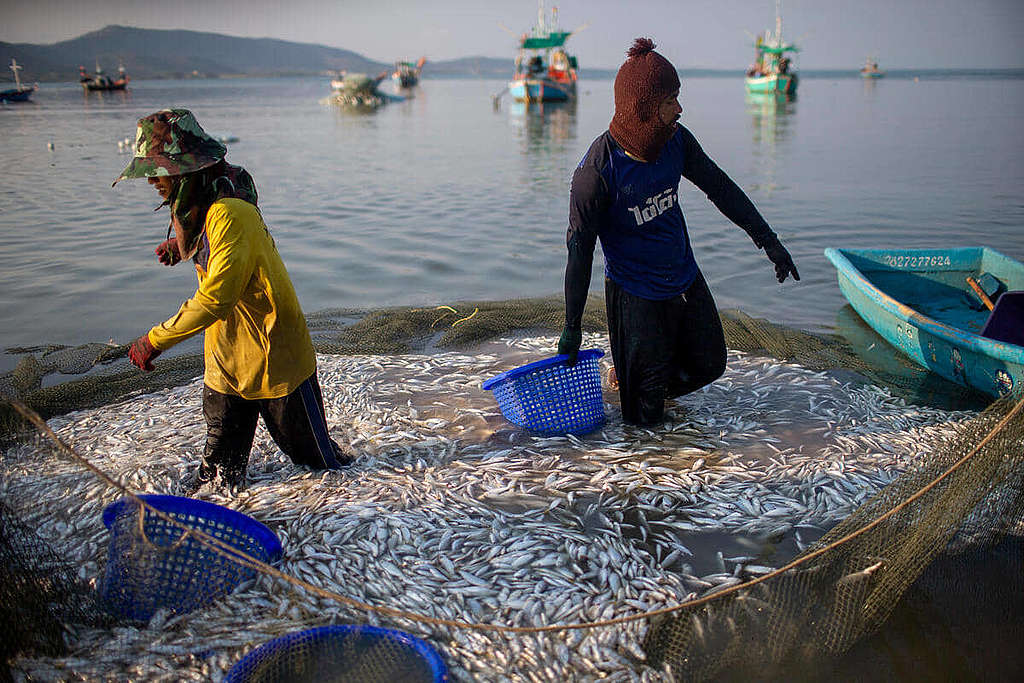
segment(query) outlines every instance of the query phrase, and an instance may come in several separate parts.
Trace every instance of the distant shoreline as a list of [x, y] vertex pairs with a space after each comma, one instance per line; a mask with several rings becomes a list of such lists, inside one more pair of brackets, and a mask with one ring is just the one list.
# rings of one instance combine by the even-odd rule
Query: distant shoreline
[[[1024, 68], [1002, 68], [998, 69], [976, 68], [959, 69], [894, 69], [885, 71], [885, 78], [929, 80], [975, 78], [999, 80], [1024, 80]], [[133, 79], [134, 82], [177, 80], [219, 80], [297, 78], [331, 78], [336, 72], [289, 72], [258, 74], [243, 74], [191, 75], [170, 74]], [[860, 69], [797, 69], [800, 76], [807, 79], [832, 79], [861, 78]], [[421, 81], [437, 80], [468, 79], [490, 80], [508, 78], [508, 73], [482, 73], [464, 72], [460, 73], [423, 73]], [[679, 69], [681, 78], [732, 78], [744, 75], [744, 69], [685, 69]], [[584, 80], [612, 80], [615, 76], [615, 70], [597, 69], [591, 70], [581, 69], [580, 78]], [[67, 80], [37, 81], [41, 84], [78, 84], [77, 78]]]
[[[248, 38], [201, 31], [174, 29], [151, 29], [119, 25], [108, 26], [68, 40], [46, 45], [0, 42], [0, 62], [5, 65], [15, 58], [23, 69], [21, 76], [25, 82], [76, 82], [80, 68], [104, 67], [109, 74], [122, 65], [133, 80], [221, 79], [236, 78], [313, 77], [342, 70], [370, 74], [389, 73], [394, 67], [394, 61], [378, 61], [347, 49], [269, 38]], [[510, 78], [513, 70], [514, 44], [510, 44], [507, 57], [490, 57], [478, 55], [434, 61], [429, 56], [422, 78]], [[1024, 67], [980, 68], [899, 68], [883, 63], [882, 68], [889, 78], [975, 78], [1024, 79]], [[830, 78], [859, 77], [860, 60], [846, 68], [806, 68], [812, 56], [806, 56], [795, 67], [806, 78]], [[690, 65], [679, 69], [684, 77], [733, 77], [744, 72], [748, 65], [741, 64], [732, 69]], [[606, 67], [590, 66], [583, 53], [580, 72], [583, 78], [598, 80], [614, 77], [619, 64]], [[13, 80], [7, 69], [1, 66], [3, 82]]]

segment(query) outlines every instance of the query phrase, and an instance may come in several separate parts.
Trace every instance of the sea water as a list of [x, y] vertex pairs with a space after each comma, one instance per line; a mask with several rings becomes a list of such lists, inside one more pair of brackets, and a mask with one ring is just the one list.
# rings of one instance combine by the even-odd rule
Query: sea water
[[[584, 73], [577, 104], [527, 107], [491, 97], [505, 86], [499, 79], [426, 79], [405, 98], [371, 112], [353, 113], [326, 102], [329, 78], [135, 81], [125, 93], [82, 93], [75, 83], [42, 84], [32, 103], [0, 108], [0, 320], [0, 348], [99, 341], [127, 342], [175, 312], [196, 286], [192, 266], [159, 266], [152, 249], [166, 237], [167, 215], [151, 187], [139, 180], [109, 186], [130, 158], [123, 142], [133, 139], [136, 119], [162, 107], [189, 107], [211, 134], [230, 137], [228, 160], [249, 168], [259, 187], [260, 203], [307, 313], [329, 308], [369, 309], [396, 304], [433, 305], [461, 300], [553, 295], [561, 292], [569, 179], [591, 141], [606, 128], [612, 113], [612, 81], [588, 79]], [[986, 245], [1024, 261], [1024, 144], [1018, 130], [1024, 105], [1024, 80], [982, 72], [868, 80], [838, 75], [804, 78], [797, 99], [753, 98], [743, 92], [742, 76], [689, 78], [683, 73], [683, 120], [713, 159], [746, 191], [795, 257], [802, 281], [777, 284], [767, 258], [694, 187], [683, 180], [679, 191], [697, 257], [720, 307], [740, 308], [752, 315], [813, 331], [834, 331], [848, 308], [822, 251], [827, 247], [938, 247]], [[886, 627], [883, 644], [867, 643], [869, 654], [900, 648], [899, 664], [938, 674], [948, 662], [937, 657], [934, 644], [911, 640], [921, 625], [904, 615]], [[874, 667], [862, 646], [855, 655], [857, 676]], [[0, 372], [13, 368], [18, 354], [0, 354]], [[987, 645], [1011, 641], [999, 634], [986, 638]], [[593, 288], [602, 286], [599, 254]]]
[[[404, 98], [369, 112], [353, 112], [328, 103], [329, 78], [132, 81], [127, 92], [86, 94], [74, 83], [42, 84], [31, 103], [0, 108], [0, 157], [5, 172], [0, 194], [0, 347], [130, 340], [172, 315], [197, 285], [190, 263], [168, 269], [157, 262], [152, 249], [167, 236], [168, 213], [145, 180], [110, 184], [130, 159], [137, 118], [167, 106], [189, 108], [209, 133], [230, 138], [227, 159], [250, 170], [258, 186], [261, 208], [289, 270], [304, 310], [442, 304], [456, 300], [499, 299], [557, 294], [562, 291], [569, 184], [572, 172], [595, 137], [606, 129], [613, 111], [612, 80], [589, 80], [584, 72], [576, 104], [529, 106], [491, 97], [505, 87], [501, 79], [425, 79]], [[681, 182], [680, 197], [696, 255], [719, 305], [812, 331], [832, 330], [845, 303], [823, 250], [827, 247], [939, 247], [985, 245], [1024, 260], [1024, 138], [1018, 133], [1024, 104], [1024, 79], [983, 73], [869, 80], [840, 76], [804, 77], [795, 100], [745, 95], [742, 77], [682, 77], [682, 119], [711, 157], [745, 190], [794, 257], [802, 281], [777, 284], [767, 258], [688, 181]], [[0, 353], [0, 372], [12, 368], [18, 357]], [[600, 292], [602, 271], [598, 249], [593, 289]]]

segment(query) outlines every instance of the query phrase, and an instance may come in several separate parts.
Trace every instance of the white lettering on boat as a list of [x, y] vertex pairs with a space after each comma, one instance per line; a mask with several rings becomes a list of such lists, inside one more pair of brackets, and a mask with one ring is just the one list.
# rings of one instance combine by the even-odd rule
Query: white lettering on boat
[[947, 255], [917, 255], [895, 254], [886, 254], [883, 258], [883, 262], [891, 266], [899, 268], [910, 268], [933, 267], [951, 266], [951, 258]]

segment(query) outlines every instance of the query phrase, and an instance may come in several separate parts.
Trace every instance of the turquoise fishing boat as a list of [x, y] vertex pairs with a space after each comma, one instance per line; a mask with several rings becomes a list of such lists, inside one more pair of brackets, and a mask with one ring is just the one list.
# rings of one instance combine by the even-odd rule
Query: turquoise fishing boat
[[755, 56], [753, 64], [748, 68], [745, 77], [746, 91], [752, 93], [772, 93], [788, 95], [795, 95], [799, 79], [788, 53], [800, 51], [795, 44], [784, 42], [782, 34], [782, 24], [780, 4], [776, 2], [776, 25], [775, 32], [765, 31], [763, 35], [758, 35], [755, 42]]
[[565, 43], [574, 32], [558, 28], [557, 8], [552, 9], [551, 24], [546, 23], [542, 0], [538, 10], [538, 22], [529, 35], [524, 33], [519, 39], [519, 52], [515, 60], [513, 77], [506, 88], [514, 100], [520, 102], [564, 102], [576, 98], [577, 74], [578, 65], [576, 57], [566, 52]]
[[414, 63], [406, 61], [397, 61], [392, 72], [391, 77], [396, 87], [403, 89], [411, 88], [417, 85], [419, 81], [422, 69], [428, 59], [424, 56]]
[[884, 339], [921, 366], [959, 384], [973, 388], [994, 397], [1024, 394], [1024, 264], [987, 247], [963, 247], [943, 249], [825, 249], [825, 255], [836, 268], [839, 288], [856, 312]]
[[874, 79], [885, 77], [885, 72], [879, 69], [879, 66], [876, 58], [868, 56], [865, 65], [860, 69], [860, 73], [863, 78]]

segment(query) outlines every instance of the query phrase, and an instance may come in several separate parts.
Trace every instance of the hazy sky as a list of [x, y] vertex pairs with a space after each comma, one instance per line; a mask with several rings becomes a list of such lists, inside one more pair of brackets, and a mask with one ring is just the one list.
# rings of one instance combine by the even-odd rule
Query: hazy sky
[[[385, 62], [425, 55], [435, 61], [470, 56], [512, 57], [515, 50], [515, 37], [535, 24], [537, 0], [3, 0], [0, 42], [54, 43], [113, 24], [150, 28], [199, 30], [248, 37], [267, 37], [339, 47]], [[883, 68], [974, 67], [1024, 67], [1024, 0], [783, 0], [784, 34], [802, 47], [796, 63], [806, 69], [859, 68], [869, 54], [877, 56]], [[752, 34], [774, 26], [775, 0], [549, 0], [545, 2], [546, 11], [558, 5], [560, 24], [566, 29], [586, 28], [569, 40], [582, 68], [617, 68], [634, 36], [650, 35], [676, 67], [743, 68], [750, 62]]]

